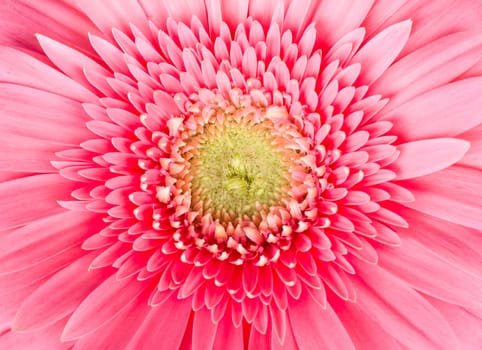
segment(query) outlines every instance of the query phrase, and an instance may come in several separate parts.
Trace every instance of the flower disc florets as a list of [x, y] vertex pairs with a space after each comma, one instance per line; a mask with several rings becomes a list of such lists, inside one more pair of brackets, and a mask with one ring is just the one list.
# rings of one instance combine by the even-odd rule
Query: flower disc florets
[[[293, 232], [305, 230], [316, 212], [317, 181], [312, 175], [314, 167], [311, 143], [289, 119], [289, 114], [284, 107], [263, 105], [254, 102], [250, 95], [243, 95], [239, 89], [232, 90], [229, 97], [203, 89], [188, 108], [190, 115], [176, 120], [175, 140], [171, 140], [169, 159], [166, 164], [171, 186], [158, 187], [157, 198], [168, 207], [176, 208], [177, 218], [171, 221], [171, 226], [177, 229], [173, 237], [178, 248], [187, 249], [193, 246], [207, 250], [221, 260], [228, 260], [234, 264], [241, 264], [246, 260], [252, 260], [260, 266], [279, 258], [280, 249], [289, 249]], [[160, 145], [168, 144], [161, 140]]]

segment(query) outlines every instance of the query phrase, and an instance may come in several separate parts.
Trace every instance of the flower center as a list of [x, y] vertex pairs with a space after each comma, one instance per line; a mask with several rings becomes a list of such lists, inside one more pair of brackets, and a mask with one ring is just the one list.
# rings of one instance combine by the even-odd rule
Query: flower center
[[199, 152], [191, 161], [191, 170], [193, 175], [192, 190], [197, 196], [193, 198], [194, 202], [201, 200], [211, 211], [214, 217], [222, 221], [231, 221], [235, 219], [249, 218], [262, 208], [268, 207], [276, 203], [282, 195], [281, 191], [286, 182], [284, 175], [285, 169], [280, 153], [272, 144], [273, 139], [265, 130], [245, 125], [228, 124], [223, 126], [210, 124], [205, 128], [204, 133], [200, 135]]
[[[251, 96], [233, 90], [228, 98], [201, 89], [197, 99], [186, 106], [186, 117], [169, 119], [169, 134], [158, 142], [159, 147], [169, 152], [169, 157], [161, 159], [161, 173], [165, 178], [165, 186], [157, 186], [157, 197], [164, 208], [170, 226], [176, 230], [172, 237], [176, 249], [184, 250], [183, 259], [187, 259], [193, 249], [205, 251], [220, 260], [228, 260], [233, 264], [239, 265], [250, 259], [260, 266], [278, 260], [281, 250], [287, 250], [294, 242], [294, 235], [306, 231], [310, 224], [317, 216], [316, 200], [319, 188], [314, 169], [316, 156], [307, 137], [301, 133], [299, 127], [292, 121], [286, 108], [279, 106], [266, 106], [253, 101]], [[161, 231], [166, 224], [160, 215], [154, 215], [153, 228]]]

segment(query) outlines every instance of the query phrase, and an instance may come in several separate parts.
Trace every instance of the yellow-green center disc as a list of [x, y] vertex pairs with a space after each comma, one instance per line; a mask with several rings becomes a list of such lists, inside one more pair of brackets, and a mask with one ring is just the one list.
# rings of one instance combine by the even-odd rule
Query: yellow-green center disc
[[207, 132], [203, 141], [199, 145], [199, 152], [194, 158], [198, 165], [192, 180], [193, 192], [200, 193], [200, 197], [214, 215], [221, 219], [227, 215], [231, 218], [249, 217], [256, 213], [258, 208], [273, 205], [281, 197], [285, 182], [285, 169], [280, 152], [271, 143], [272, 139], [265, 131], [243, 125], [228, 125], [213, 132]]

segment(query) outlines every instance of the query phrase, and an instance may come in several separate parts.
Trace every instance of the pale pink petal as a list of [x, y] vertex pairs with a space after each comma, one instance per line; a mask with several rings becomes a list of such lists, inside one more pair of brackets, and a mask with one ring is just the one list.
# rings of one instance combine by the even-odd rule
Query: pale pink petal
[[400, 151], [400, 155], [396, 161], [391, 165], [391, 169], [397, 174], [397, 180], [407, 179], [427, 175], [447, 168], [461, 159], [470, 147], [469, 143], [463, 140], [450, 138], [440, 138], [436, 139], [430, 139], [405, 143], [398, 146], [398, 150]]

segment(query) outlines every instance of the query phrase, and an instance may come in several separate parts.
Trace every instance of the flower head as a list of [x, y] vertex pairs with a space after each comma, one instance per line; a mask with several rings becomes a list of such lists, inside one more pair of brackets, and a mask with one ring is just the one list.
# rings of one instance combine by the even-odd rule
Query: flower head
[[465, 330], [480, 327], [482, 258], [476, 248], [480, 241], [480, 170], [481, 98], [482, 4], [471, 0], [426, 2], [352, 1], [155, 1], [151, 0], [54, 2], [39, 4], [27, 0], [0, 4], [3, 49], [0, 53], [1, 142], [0, 179], [0, 281], [2, 306], [0, 347], [22, 348], [35, 343], [50, 349], [281, 349], [437, 349], [476, 348], [482, 341]]

